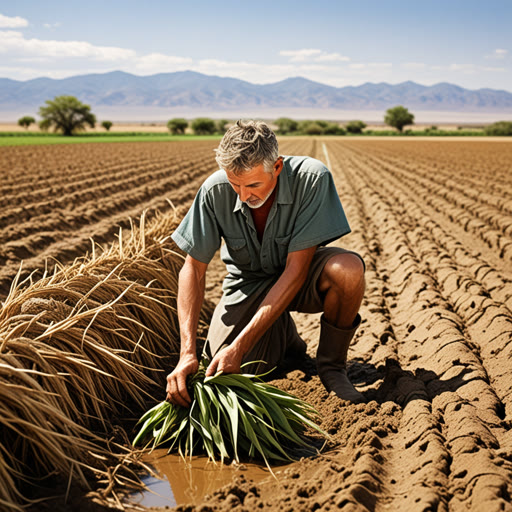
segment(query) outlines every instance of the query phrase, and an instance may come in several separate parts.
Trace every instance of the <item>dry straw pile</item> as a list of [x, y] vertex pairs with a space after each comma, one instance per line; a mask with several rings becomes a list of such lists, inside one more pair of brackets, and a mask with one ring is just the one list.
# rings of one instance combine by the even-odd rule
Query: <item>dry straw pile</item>
[[[123, 418], [138, 418], [145, 409], [147, 401], [162, 393], [166, 371], [176, 363], [179, 337], [176, 309], [177, 276], [184, 257], [174, 251], [169, 235], [177, 224], [178, 216], [175, 212], [165, 215], [157, 214], [146, 227], [144, 214], [138, 227], [133, 225], [128, 235], [120, 232], [119, 240], [108, 249], [100, 251], [93, 245], [93, 253], [67, 266], [56, 266], [55, 271], [36, 281], [14, 282], [0, 312], [0, 509], [19, 511], [34, 498], [34, 490], [42, 477], [51, 476], [61, 481], [86, 485], [94, 478], [105, 486], [101, 497], [122, 508], [115, 489], [134, 481], [129, 469], [136, 464], [136, 458], [127, 448], [106, 439]], [[203, 311], [202, 320], [205, 326], [211, 311]]]

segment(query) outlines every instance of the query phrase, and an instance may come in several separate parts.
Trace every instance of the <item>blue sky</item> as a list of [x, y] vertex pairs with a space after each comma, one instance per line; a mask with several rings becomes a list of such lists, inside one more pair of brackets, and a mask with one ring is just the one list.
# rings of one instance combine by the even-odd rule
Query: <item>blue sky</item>
[[295, 75], [336, 86], [357, 85], [367, 82], [399, 83], [408, 80], [428, 85], [446, 81], [471, 89], [486, 87], [512, 91], [512, 1], [439, 0], [423, 1], [374, 0], [258, 1], [174, 1], [90, 0], [86, 1], [34, 0], [0, 1], [0, 76], [21, 80], [44, 76], [59, 78], [80, 74], [118, 70], [144, 75], [189, 69], [208, 74], [239, 78], [255, 83], [270, 83]]

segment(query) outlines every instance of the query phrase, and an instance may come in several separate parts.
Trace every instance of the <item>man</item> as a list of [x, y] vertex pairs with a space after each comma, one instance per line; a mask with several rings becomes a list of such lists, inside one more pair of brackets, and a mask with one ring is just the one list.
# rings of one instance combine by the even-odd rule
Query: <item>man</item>
[[364, 398], [349, 381], [345, 370], [348, 347], [361, 320], [358, 312], [364, 293], [364, 263], [357, 253], [338, 248], [327, 248], [322, 246], [350, 232], [331, 174], [320, 161], [307, 157], [279, 156], [276, 136], [264, 122], [237, 122], [224, 136], [216, 152], [216, 160], [221, 169], [206, 179], [199, 191], [190, 210], [172, 236], [177, 245], [188, 254], [179, 276], [178, 313], [181, 335], [180, 359], [175, 369], [167, 378], [167, 397], [172, 403], [187, 406], [191, 403], [185, 379], [197, 370], [196, 335], [200, 310], [204, 299], [205, 275], [209, 262], [222, 243], [221, 256], [229, 272], [223, 284], [223, 296], [213, 315], [205, 348], [210, 360], [206, 375], [213, 375], [217, 372], [239, 373], [243, 362], [262, 361], [251, 366], [252, 371], [260, 373], [276, 367], [288, 357], [305, 354], [306, 345], [297, 332], [289, 311], [322, 312], [320, 340], [316, 356], [317, 369], [322, 382], [328, 391], [334, 391], [340, 398], [354, 402], [363, 402]]

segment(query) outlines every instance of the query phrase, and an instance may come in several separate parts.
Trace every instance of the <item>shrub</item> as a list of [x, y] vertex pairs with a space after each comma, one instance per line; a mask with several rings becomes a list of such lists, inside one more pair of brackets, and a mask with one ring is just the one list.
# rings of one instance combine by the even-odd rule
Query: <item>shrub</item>
[[103, 128], [107, 131], [109, 131], [113, 124], [111, 121], [106, 120], [101, 123], [101, 124]]
[[346, 124], [345, 128], [349, 133], [356, 134], [362, 133], [363, 129], [367, 127], [367, 126], [363, 121], [359, 120], [352, 120], [354, 121], [350, 121]]
[[230, 122], [227, 120], [223, 119], [216, 121], [216, 130], [218, 133], [223, 135], [227, 130], [227, 124]]
[[188, 127], [188, 123], [186, 119], [182, 118], [174, 118], [170, 120], [169, 120], [167, 124], [167, 126], [171, 134], [175, 135], [180, 134], [184, 134], [187, 127]]
[[216, 126], [214, 120], [207, 118], [198, 118], [193, 121], [191, 126], [193, 131], [197, 135], [207, 135], [214, 134], [216, 130]]
[[345, 135], [346, 133], [345, 129], [342, 127], [337, 123], [333, 122], [327, 122], [325, 127], [324, 128], [324, 134], [327, 135]]
[[26, 129], [28, 129], [30, 125], [36, 122], [34, 118], [30, 116], [24, 116], [18, 120], [18, 125], [23, 127]]
[[315, 121], [304, 121], [299, 124], [299, 126], [300, 132], [307, 135], [321, 135], [324, 133], [324, 129], [319, 122]]
[[279, 134], [286, 134], [290, 133], [297, 132], [299, 126], [299, 122], [289, 118], [283, 117], [276, 120], [275, 123], [277, 125]]
[[486, 135], [497, 136], [512, 136], [512, 121], [500, 121], [492, 124], [488, 126], [484, 129]]

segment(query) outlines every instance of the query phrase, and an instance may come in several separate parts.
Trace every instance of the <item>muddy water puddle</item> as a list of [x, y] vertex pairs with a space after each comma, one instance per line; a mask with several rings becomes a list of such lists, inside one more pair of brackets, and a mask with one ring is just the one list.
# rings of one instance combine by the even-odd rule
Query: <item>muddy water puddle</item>
[[[243, 463], [238, 465], [230, 464], [212, 463], [208, 458], [199, 456], [184, 460], [178, 455], [170, 454], [164, 449], [158, 449], [146, 455], [143, 460], [153, 468], [160, 478], [149, 476], [143, 480], [149, 491], [134, 496], [134, 502], [147, 507], [172, 507], [184, 504], [197, 504], [203, 502], [205, 496], [232, 482], [236, 476], [243, 475], [247, 480], [251, 480], [257, 483], [269, 478], [274, 478], [264, 464]], [[291, 464], [272, 467], [277, 480]]]

